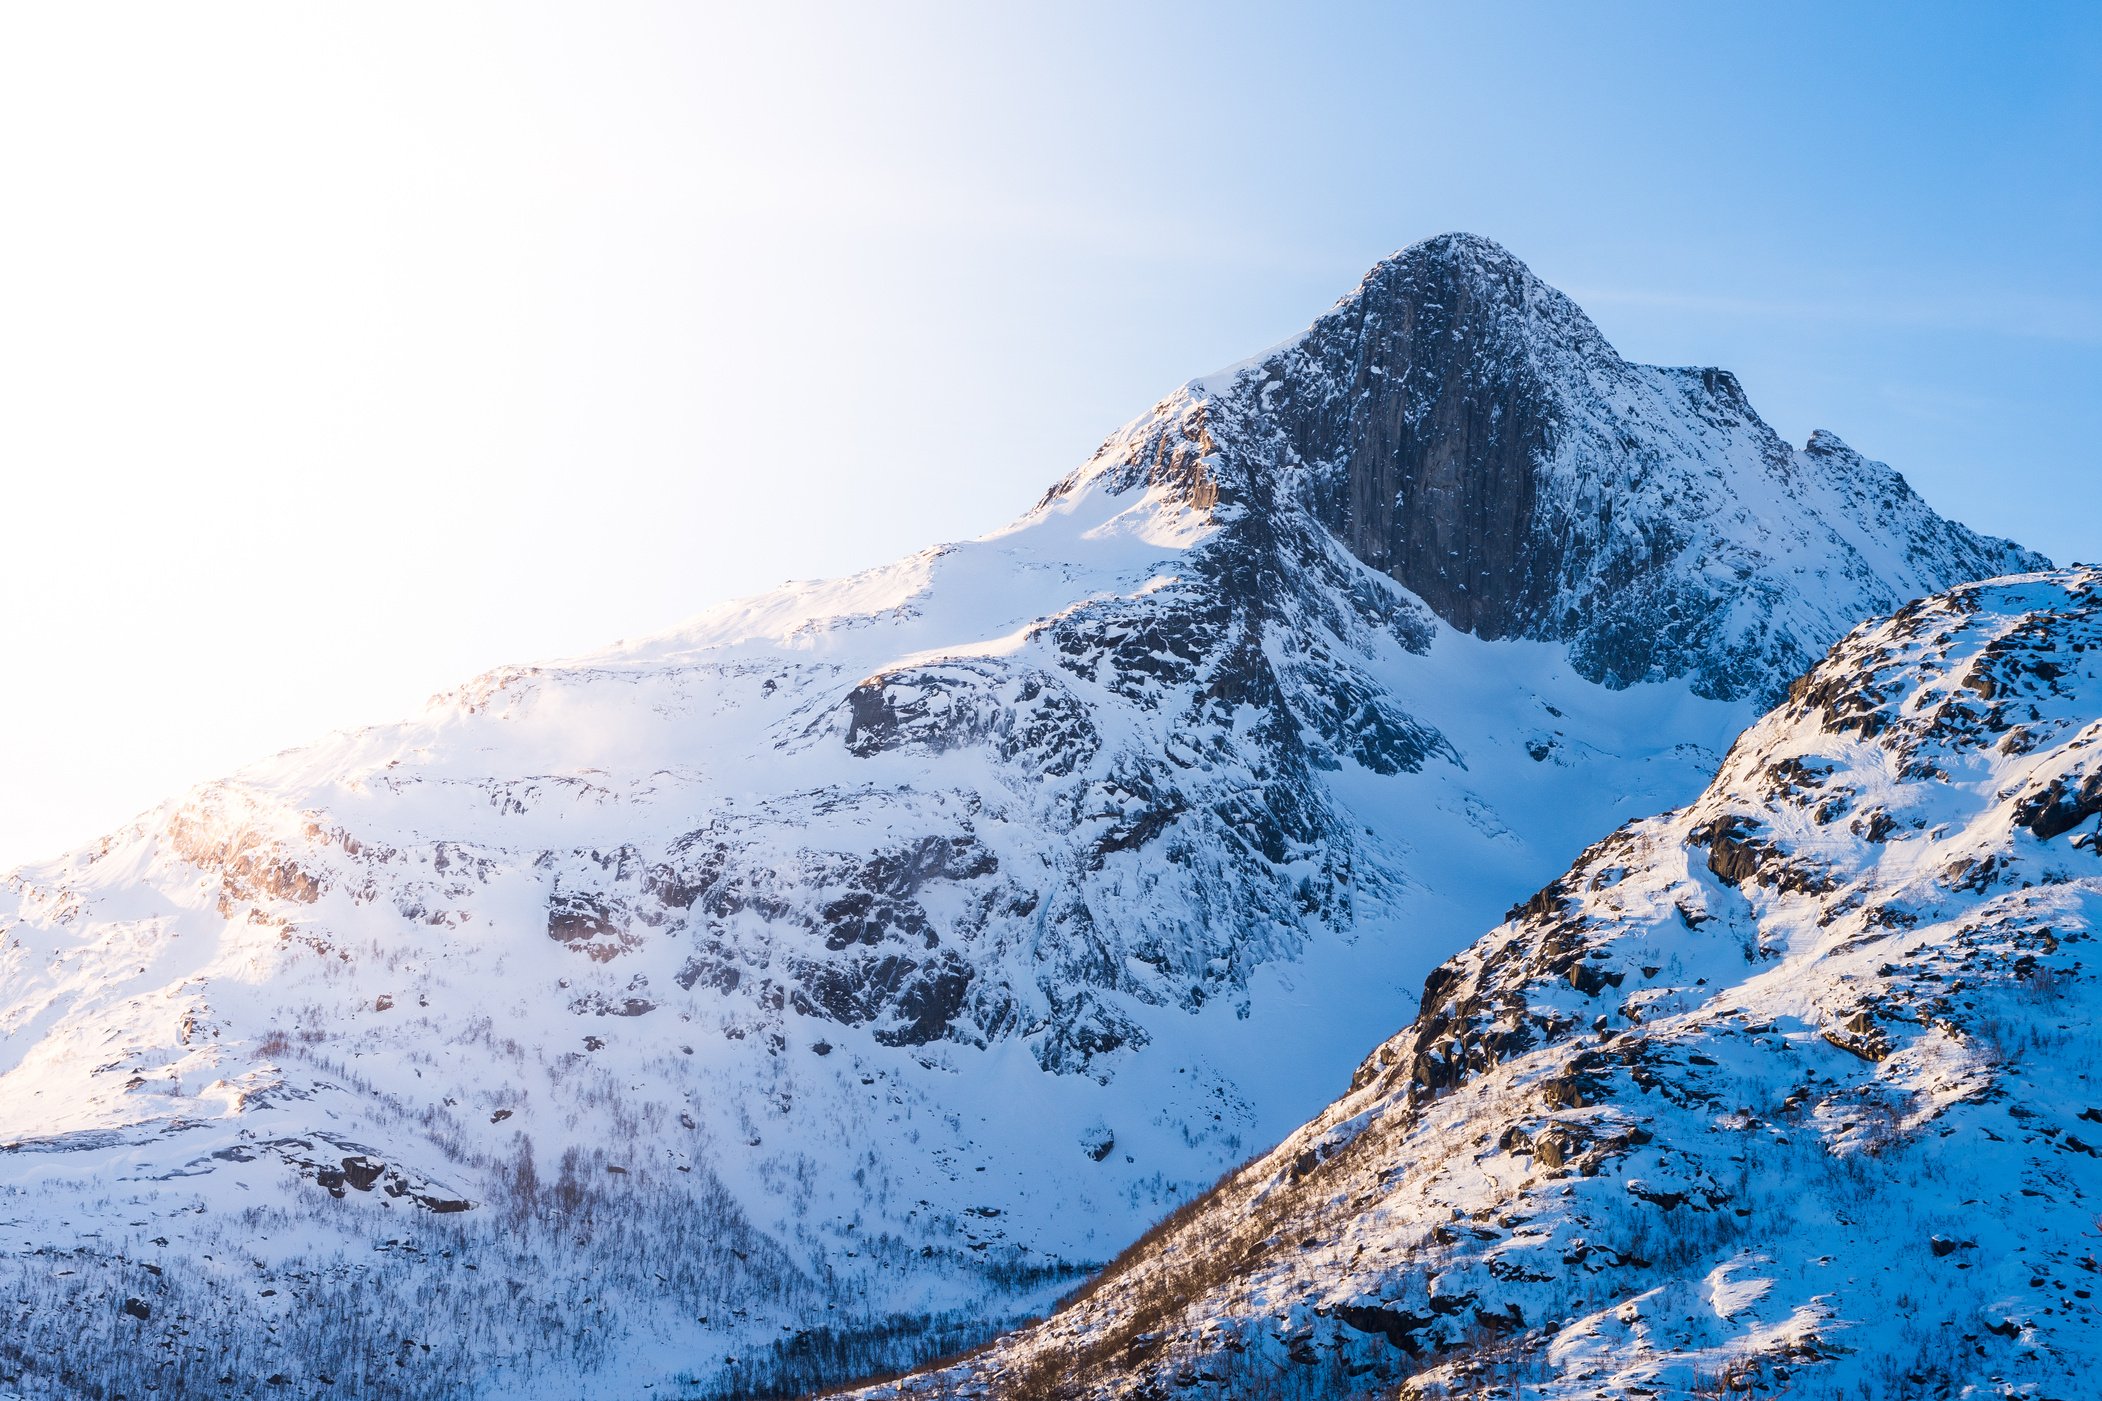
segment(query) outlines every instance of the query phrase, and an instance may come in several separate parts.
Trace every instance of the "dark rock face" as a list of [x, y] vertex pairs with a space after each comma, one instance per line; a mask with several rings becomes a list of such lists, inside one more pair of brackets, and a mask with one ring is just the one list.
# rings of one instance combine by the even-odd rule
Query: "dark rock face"
[[2102, 813], [2102, 768], [2089, 773], [2075, 785], [2056, 778], [2040, 792], [2025, 800], [2018, 810], [2017, 820], [2032, 831], [2039, 840], [2049, 840], [2073, 829]]
[[1739, 887], [1759, 873], [1767, 846], [1750, 838], [1748, 825], [1743, 818], [1733, 815], [1708, 823], [1695, 835], [1708, 844], [1707, 868], [1726, 885]]
[[1479, 266], [1461, 257], [1396, 258], [1375, 271], [1359, 296], [1324, 323], [1308, 347], [1325, 367], [1347, 377], [1348, 392], [1295, 405], [1281, 365], [1273, 398], [1295, 453], [1305, 461], [1349, 464], [1316, 479], [1310, 497], [1316, 514], [1356, 556], [1400, 581], [1449, 623], [1487, 638], [1530, 634], [1554, 596], [1554, 552], [1538, 528], [1539, 463], [1550, 447], [1552, 405], [1536, 368], [1523, 355], [1482, 352], [1511, 337], [1506, 322], [1523, 314], [1534, 279], [1508, 255]]
[[370, 1191], [379, 1181], [386, 1169], [386, 1164], [359, 1155], [343, 1158], [342, 1163], [343, 1175], [350, 1185], [360, 1191]]
[[[1610, 686], [1687, 676], [1701, 695], [1777, 701], [1782, 686], [1858, 620], [1957, 583], [2044, 567], [2042, 557], [1938, 517], [1898, 475], [1821, 431], [1795, 452], [1761, 421], [1728, 371], [1647, 367], [1623, 361], [1579, 308], [1492, 241], [1458, 233], [1427, 240], [1383, 263], [1305, 335], [1255, 365], [1198, 385], [1159, 409], [1155, 429], [1109, 468], [1121, 486], [1152, 486], [1242, 527], [1242, 511], [1309, 516], [1359, 559], [1400, 582], [1450, 625], [1483, 637], [1565, 641], [1581, 674]], [[1859, 521], [1874, 521], [1903, 567], [1868, 558], [1857, 546]]]
[[1100, 745], [1085, 709], [1056, 678], [1038, 671], [1013, 676], [985, 661], [963, 661], [900, 670], [865, 680], [848, 694], [847, 750], [859, 758], [902, 749], [936, 753], [983, 743], [1008, 762], [1023, 762], [1048, 775], [1064, 775], [1088, 761]]
[[596, 961], [608, 961], [638, 942], [625, 928], [617, 910], [599, 897], [588, 893], [574, 893], [555, 897], [549, 904], [547, 922], [549, 937], [578, 949]]
[[924, 961], [892, 953], [809, 965], [804, 974], [789, 1003], [802, 1015], [822, 1016], [847, 1025], [889, 1020], [874, 1033], [880, 1043], [890, 1045], [921, 1045], [951, 1033], [953, 1020], [963, 1011], [974, 973], [971, 966], [946, 950]]
[[1339, 1305], [1334, 1314], [1341, 1323], [1360, 1332], [1380, 1334], [1394, 1347], [1401, 1349], [1413, 1357], [1422, 1354], [1423, 1346], [1419, 1336], [1436, 1321], [1436, 1315], [1420, 1315], [1377, 1305]]

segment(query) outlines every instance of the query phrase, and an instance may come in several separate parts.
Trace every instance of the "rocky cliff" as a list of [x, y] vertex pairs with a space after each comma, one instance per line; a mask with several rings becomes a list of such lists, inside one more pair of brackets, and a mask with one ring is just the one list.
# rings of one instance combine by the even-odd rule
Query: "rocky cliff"
[[1579, 308], [1493, 241], [1456, 233], [1422, 242], [1374, 268], [1353, 293], [1301, 336], [1260, 358], [1194, 385], [1157, 412], [1153, 430], [1110, 454], [1120, 483], [1143, 471], [1193, 502], [1305, 513], [1363, 562], [1398, 582], [1448, 624], [1484, 638], [1526, 638], [1566, 643], [1583, 675], [1612, 686], [1684, 676], [1702, 696], [1770, 698], [1853, 622], [1947, 583], [2040, 566], [2042, 558], [1938, 518], [1891, 468], [1864, 459], [1826, 431], [1794, 451], [1754, 413], [1734, 375], [1719, 369], [1660, 369], [1624, 361]]

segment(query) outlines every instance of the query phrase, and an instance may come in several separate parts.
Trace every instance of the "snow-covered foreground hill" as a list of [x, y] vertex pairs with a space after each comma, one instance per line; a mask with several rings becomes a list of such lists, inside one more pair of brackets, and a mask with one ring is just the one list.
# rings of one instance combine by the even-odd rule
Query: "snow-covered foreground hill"
[[1007, 530], [839, 582], [790, 587], [588, 659], [487, 675], [403, 724], [335, 736], [198, 791], [65, 860], [11, 875], [0, 908], [0, 1240], [3, 1375], [28, 1388], [291, 1394], [748, 1394], [852, 1376], [954, 1346], [1047, 1303], [1170, 1208], [1313, 1113], [1439, 961], [1616, 824], [1691, 798], [1752, 710], [1857, 620], [1955, 582], [2039, 563], [1936, 516], [1892, 473], [1824, 435], [1793, 451], [1752, 414], [1729, 375], [1628, 365], [1571, 305], [1492, 243], [1456, 235], [1404, 251], [1295, 342], [1168, 397]]
[[1148, 1238], [1065, 1312], [957, 1370], [872, 1394], [921, 1396], [1504, 1397], [2088, 1397], [2102, 1355], [2102, 1041], [2102, 969], [2092, 963], [2102, 895], [2102, 570], [2080, 570], [1971, 585], [1852, 634], [1735, 745], [1706, 793], [1683, 810], [1622, 827], [1427, 981], [1417, 1020], [1363, 1062], [1345, 1098]]

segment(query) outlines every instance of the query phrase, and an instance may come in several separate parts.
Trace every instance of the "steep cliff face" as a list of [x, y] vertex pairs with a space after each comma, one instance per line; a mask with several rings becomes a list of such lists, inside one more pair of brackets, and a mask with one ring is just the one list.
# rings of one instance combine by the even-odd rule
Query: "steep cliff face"
[[[387, 1354], [353, 1382], [440, 1394], [463, 1374], [567, 1394], [627, 1394], [680, 1373], [732, 1394], [839, 1377], [937, 1350], [1043, 1301], [1244, 1155], [1304, 1120], [1436, 961], [1617, 822], [1691, 797], [1760, 694], [1784, 685], [1800, 652], [1893, 600], [2030, 558], [1931, 515], [1889, 474], [1822, 440], [1792, 455], [1688, 374], [1625, 366], [1568, 305], [1490, 244], [1444, 238], [1402, 253], [1292, 346], [1164, 399], [1009, 529], [840, 581], [788, 587], [595, 657], [486, 675], [402, 724], [331, 737], [191, 794], [66, 860], [12, 875], [0, 914], [0, 1140], [38, 1168], [13, 1184], [47, 1254], [19, 1260], [60, 1332], [104, 1290], [160, 1291], [177, 1327], [226, 1341], [254, 1300], [222, 1266], [244, 1239], [280, 1304], [279, 1333], [240, 1334], [262, 1375], [305, 1350], [368, 1357], [396, 1307], [480, 1321], [414, 1368]], [[558, 1358], [523, 1318], [589, 1317]]]
[[1921, 602], [1851, 635], [1734, 746], [1706, 793], [1684, 810], [1622, 827], [1426, 981], [1416, 1021], [1363, 1062], [1344, 1098], [1130, 1254], [1078, 1304], [962, 1368], [877, 1394], [1025, 1397], [1443, 1395], [1569, 1397], [2082, 1395], [2102, 1350], [2093, 1219], [2102, 1185], [2102, 1085], [2094, 1041], [2102, 982], [2091, 952], [2102, 904], [2102, 572], [2079, 570], [1971, 586]]
[[1585, 676], [1612, 686], [1685, 676], [1700, 695], [1767, 700], [1853, 622], [1950, 583], [2040, 567], [2042, 557], [1938, 518], [1897, 474], [1822, 432], [1794, 452], [1757, 416], [1729, 371], [1646, 367], [1623, 360], [1579, 308], [1491, 240], [1455, 233], [1418, 244], [1373, 269], [1357, 290], [1292, 343], [1191, 388], [1179, 418], [1185, 441], [1143, 445], [1154, 481], [1181, 481], [1206, 462], [1219, 499], [1306, 511], [1362, 561], [1400, 583], [1453, 627], [1484, 637], [1565, 642]]

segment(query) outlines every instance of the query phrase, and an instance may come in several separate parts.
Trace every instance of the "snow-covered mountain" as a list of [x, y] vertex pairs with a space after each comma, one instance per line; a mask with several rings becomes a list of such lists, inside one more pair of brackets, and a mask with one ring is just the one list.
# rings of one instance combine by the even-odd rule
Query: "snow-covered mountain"
[[0, 922], [0, 1266], [28, 1307], [0, 1362], [49, 1387], [97, 1329], [137, 1382], [312, 1385], [318, 1357], [351, 1392], [633, 1394], [646, 1386], [744, 1392], [847, 1376], [962, 1342], [1048, 1301], [1226, 1168], [1299, 1124], [1410, 1003], [1425, 973], [1605, 830], [1694, 796], [1741, 725], [1854, 622], [1951, 584], [2043, 563], [1938, 517], [1894, 474], [1822, 434], [1793, 451], [1754, 416], [1729, 375], [1625, 363], [1575, 307], [1486, 240], [1448, 235], [1397, 254], [1299, 339], [1164, 399], [1008, 529], [841, 581], [784, 588], [602, 655], [486, 675], [402, 724], [333, 736], [177, 800], [83, 852], [9, 876]]
[[1366, 1059], [1343, 1099], [1136, 1248], [1070, 1309], [960, 1369], [905, 1384], [907, 1395], [1286, 1397], [2086, 1396], [2101, 1355], [2102, 1115], [2102, 969], [2089, 965], [2102, 905], [2102, 571], [2083, 569], [1965, 586], [1854, 632], [1734, 746], [1709, 789], [1686, 809], [1621, 827], [1426, 982], [1417, 1020]]

